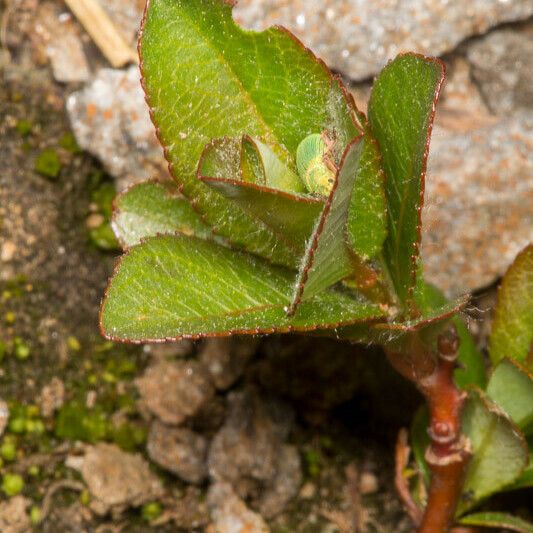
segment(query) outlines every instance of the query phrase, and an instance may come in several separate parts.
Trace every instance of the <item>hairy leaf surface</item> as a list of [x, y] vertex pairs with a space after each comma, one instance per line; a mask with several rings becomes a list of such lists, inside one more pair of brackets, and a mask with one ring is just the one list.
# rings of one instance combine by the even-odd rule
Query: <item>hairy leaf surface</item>
[[463, 489], [463, 498], [459, 506], [458, 515], [462, 514], [481, 500], [497, 492], [516, 481], [528, 464], [528, 458], [527, 445], [523, 436], [515, 425], [507, 415], [478, 389], [472, 389], [466, 402], [462, 417], [463, 431], [469, 438], [472, 444], [473, 456], [468, 466], [465, 483]]
[[287, 317], [286, 310], [291, 298], [293, 273], [281, 267], [274, 267], [261, 259], [245, 253], [236, 252], [208, 241], [182, 236], [162, 236], [152, 238], [133, 248], [123, 257], [110, 284], [102, 307], [101, 324], [104, 334], [114, 340], [135, 342], [160, 341], [188, 337], [217, 336], [235, 333], [248, 333], [252, 334], [312, 330], [372, 319], [381, 316], [378, 307], [345, 294], [327, 291], [303, 304], [298, 315], [292, 318]]
[[497, 529], [503, 528], [507, 530], [514, 531], [520, 533], [533, 533], [533, 524], [515, 516], [506, 513], [494, 512], [481, 512], [468, 515], [460, 519], [459, 523], [463, 525], [482, 527]]
[[294, 170], [294, 155], [299, 142], [306, 136], [335, 126], [342, 129], [346, 117], [353, 118], [353, 111], [346, 97], [339, 98], [339, 83], [322, 63], [287, 31], [281, 28], [272, 28], [260, 33], [243, 30], [232, 19], [230, 3], [223, 0], [150, 0], [145, 18], [140, 49], [144, 85], [153, 118], [176, 180], [182, 185], [183, 193], [194, 202], [210, 224], [236, 244], [281, 264], [294, 265], [294, 252], [265, 227], [231, 202], [210, 190], [205, 184], [195, 178], [196, 167], [204, 146], [214, 138], [249, 136], [259, 139], [271, 148], [283, 162]]
[[384, 187], [384, 173], [382, 169], [380, 152], [376, 141], [369, 131], [365, 131], [364, 146], [350, 202], [347, 227], [348, 240], [354, 251], [362, 260], [372, 259], [382, 251], [383, 244], [387, 234], [387, 208]]
[[353, 262], [345, 238], [345, 232], [351, 195], [364, 146], [364, 141], [360, 140], [352, 143], [347, 149], [335, 178], [333, 187], [321, 214], [317, 221], [311, 237], [297, 277], [294, 294], [291, 305], [290, 311], [294, 312], [301, 301], [314, 295], [351, 274], [354, 268]]
[[533, 420], [533, 376], [528, 371], [509, 359], [503, 359], [495, 369], [490, 378], [487, 388], [487, 395], [507, 413], [520, 429], [524, 430]]
[[519, 361], [533, 371], [533, 244], [525, 248], [517, 257], [505, 275], [500, 286], [491, 335], [489, 341], [489, 353], [494, 365], [505, 357]]
[[323, 208], [323, 202], [308, 196], [296, 195], [246, 182], [217, 178], [202, 177], [205, 183], [225, 197], [232, 200], [253, 217], [259, 219], [267, 226], [294, 251], [295, 257], [301, 257], [305, 251], [305, 243], [311, 234], [316, 221]]
[[405, 54], [399, 56], [386, 66], [375, 81], [369, 103], [369, 122], [381, 150], [386, 177], [385, 188], [388, 207], [388, 234], [385, 242], [384, 253], [394, 285], [401, 302], [406, 304], [410, 312], [414, 306], [413, 297], [417, 271], [417, 259], [419, 254], [421, 215], [430, 136], [436, 103], [444, 77], [444, 64], [438, 60], [413, 54]]
[[214, 238], [211, 229], [203, 223], [188, 201], [179, 194], [176, 185], [171, 182], [165, 184], [153, 181], [147, 181], [134, 186], [122, 193], [115, 199], [112, 224], [114, 232], [124, 248], [128, 248], [137, 244], [143, 239], [160, 234], [168, 234], [181, 233], [187, 235], [194, 235], [201, 238]]

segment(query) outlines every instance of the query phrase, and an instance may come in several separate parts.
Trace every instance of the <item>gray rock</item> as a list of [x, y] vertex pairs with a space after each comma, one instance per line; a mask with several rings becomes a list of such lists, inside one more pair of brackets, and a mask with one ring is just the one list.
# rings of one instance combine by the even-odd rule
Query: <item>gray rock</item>
[[209, 373], [216, 388], [220, 390], [225, 390], [235, 383], [243, 373], [246, 363], [255, 351], [258, 341], [255, 339], [232, 337], [230, 338], [215, 338], [206, 340], [199, 354], [199, 359]]
[[301, 461], [300, 456], [296, 447], [291, 445], [283, 445], [279, 451], [277, 471], [274, 477], [269, 483], [259, 497], [257, 504], [262, 516], [270, 519], [283, 511], [288, 503], [297, 495], [302, 481]]
[[29, 500], [22, 496], [16, 496], [0, 503], [0, 531], [3, 533], [26, 533], [32, 530], [31, 522], [27, 512], [30, 502]]
[[111, 511], [117, 513], [131, 506], [139, 506], [158, 498], [163, 494], [163, 488], [161, 482], [150, 470], [148, 463], [138, 454], [132, 454], [124, 452], [114, 445], [104, 443], [100, 443], [94, 446], [89, 447], [84, 457], [81, 467], [81, 474], [91, 494], [91, 509], [98, 514], [103, 515]]
[[191, 483], [200, 483], [207, 477], [207, 468], [206, 461], [208, 442], [203, 436], [185, 428], [172, 428], [155, 421], [151, 426], [147, 444], [148, 455], [157, 464], [163, 468], [175, 474], [184, 480]]
[[516, 29], [506, 29], [495, 31], [470, 44], [467, 49], [467, 56], [473, 67], [473, 75], [479, 86], [488, 105], [493, 112], [503, 114], [515, 111], [530, 110], [533, 102], [533, 88], [531, 82], [533, 78], [533, 65], [531, 61], [533, 54], [533, 26], [530, 25], [527, 29], [520, 31]]
[[495, 124], [466, 133], [436, 128], [433, 136], [426, 187], [426, 203], [423, 215], [424, 228], [422, 251], [427, 278], [452, 296], [490, 284], [497, 277], [503, 274], [518, 252], [533, 239], [533, 157], [531, 153], [533, 138], [533, 113], [524, 113], [502, 119]]
[[503, 22], [526, 19], [533, 13], [533, 3], [528, 0], [439, 0], [325, 0], [319, 3], [302, 0], [240, 0], [235, 9], [235, 18], [246, 26], [257, 30], [275, 24], [281, 24], [289, 28], [308, 46], [332, 67], [355, 80], [365, 79], [377, 73], [389, 59], [402, 51], [411, 50], [430, 55], [440, 55], [454, 49], [456, 45], [471, 35], [482, 34], [491, 27]]
[[229, 410], [225, 424], [215, 436], [209, 449], [208, 460], [209, 474], [213, 480], [229, 482], [240, 497], [247, 497], [274, 480], [278, 472], [279, 460], [279, 451], [291, 428], [293, 415], [289, 407], [277, 400], [265, 400], [253, 389], [247, 391], [230, 394], [228, 398]]
[[233, 490], [231, 486], [227, 483], [216, 483], [210, 487], [207, 497], [207, 502], [213, 524], [213, 530], [217, 533], [268, 533], [270, 530], [262, 517], [249, 509]]
[[205, 402], [213, 396], [214, 389], [209, 380], [208, 374], [201, 364], [195, 361], [179, 361], [175, 362], [161, 361], [146, 370], [143, 376], [137, 379], [136, 383], [141, 397], [141, 404], [166, 424], [179, 425], [187, 418], [195, 414]]
[[123, 189], [130, 184], [146, 179], [159, 177], [164, 178], [168, 177], [168, 171], [161, 147], [156, 138], [154, 129], [139, 81], [140, 76], [138, 67], [133, 66], [126, 70], [101, 69], [93, 80], [83, 89], [73, 93], [68, 97], [66, 105], [72, 129], [80, 146], [100, 159], [108, 172], [116, 178], [118, 188]]

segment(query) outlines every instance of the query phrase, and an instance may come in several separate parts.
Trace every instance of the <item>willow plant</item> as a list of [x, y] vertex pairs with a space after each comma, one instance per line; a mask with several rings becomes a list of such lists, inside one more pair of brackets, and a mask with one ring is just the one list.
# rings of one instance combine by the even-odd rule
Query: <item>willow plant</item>
[[[366, 116], [359, 111], [342, 81], [282, 26], [255, 33], [241, 28], [232, 19], [232, 2], [222, 0], [150, 0], [146, 8], [139, 47], [143, 88], [173, 180], [166, 183], [144, 182], [128, 190], [116, 199], [113, 227], [125, 250], [108, 287], [101, 311], [101, 329], [107, 338], [125, 343], [168, 342], [186, 338], [298, 332], [357, 342], [382, 344], [392, 365], [422, 390], [430, 410], [427, 435], [415, 423], [412, 440], [426, 492], [416, 499], [400, 469], [397, 483], [409, 512], [422, 533], [447, 531], [454, 522], [468, 520], [470, 510], [502, 486], [498, 478], [505, 463], [506, 484], [517, 481], [527, 465], [523, 434], [487, 399], [483, 361], [458, 314], [468, 302], [466, 297], [450, 302], [424, 281], [420, 255], [421, 221], [429, 143], [436, 106], [446, 71], [442, 61], [412, 53], [402, 54], [388, 64], [375, 80]], [[525, 383], [523, 394], [531, 394], [532, 383], [524, 368], [506, 364], [502, 371]], [[478, 386], [467, 394], [466, 386]]]

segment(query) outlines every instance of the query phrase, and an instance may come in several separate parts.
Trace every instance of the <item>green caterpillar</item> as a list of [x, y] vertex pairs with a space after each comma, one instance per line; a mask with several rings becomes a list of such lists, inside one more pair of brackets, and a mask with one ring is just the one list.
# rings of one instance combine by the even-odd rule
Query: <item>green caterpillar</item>
[[309, 192], [313, 193], [317, 193], [324, 196], [328, 196], [334, 183], [336, 168], [333, 161], [332, 150], [332, 143], [324, 133], [322, 134], [311, 134], [301, 141], [297, 149], [296, 158], [297, 167], [299, 175]]

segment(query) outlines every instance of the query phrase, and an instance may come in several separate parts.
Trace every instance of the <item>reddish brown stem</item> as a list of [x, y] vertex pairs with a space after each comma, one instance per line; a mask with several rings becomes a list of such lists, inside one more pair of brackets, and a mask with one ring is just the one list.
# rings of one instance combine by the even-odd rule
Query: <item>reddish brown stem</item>
[[418, 533], [445, 533], [450, 530], [462, 488], [466, 468], [471, 455], [470, 443], [461, 433], [461, 412], [466, 394], [458, 389], [454, 382], [453, 375], [459, 342], [455, 330], [451, 329], [439, 336], [437, 354], [431, 351], [415, 332], [399, 352], [389, 350], [388, 355], [394, 367], [407, 378], [413, 381], [426, 398], [430, 413], [430, 426], [428, 430], [431, 442], [426, 452], [426, 460], [431, 471], [431, 480], [426, 508], [419, 525]]

